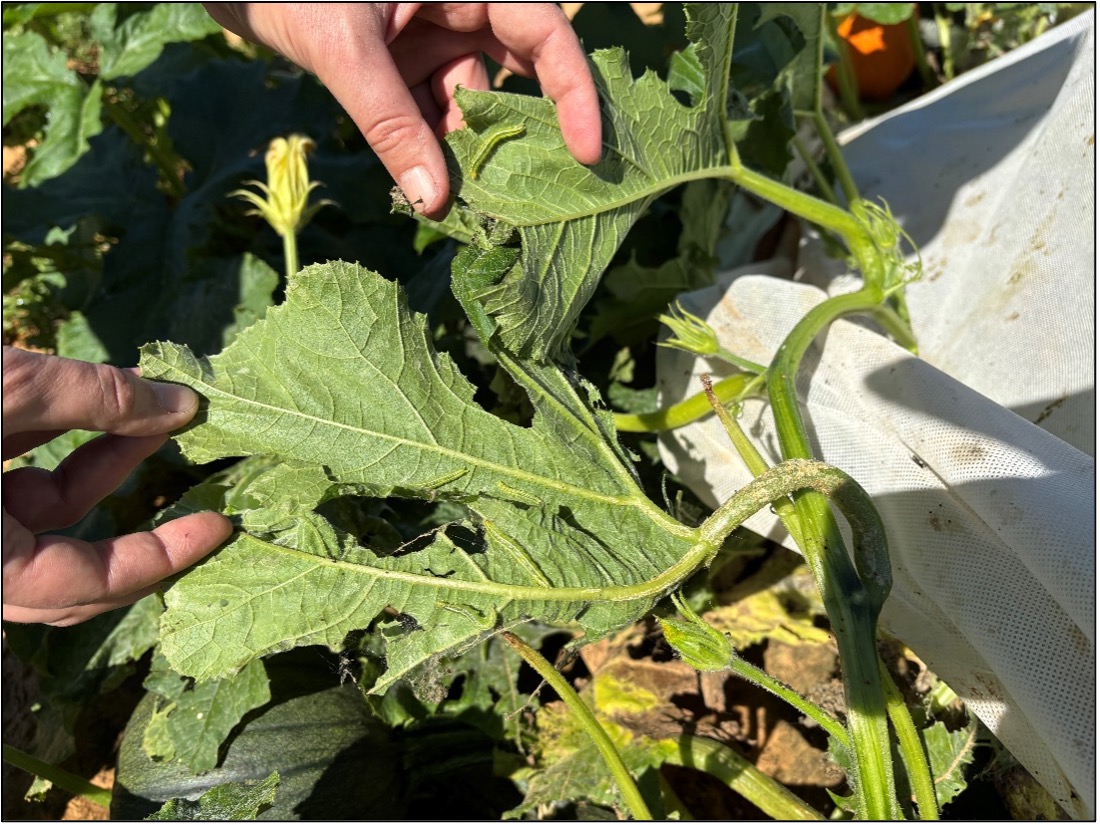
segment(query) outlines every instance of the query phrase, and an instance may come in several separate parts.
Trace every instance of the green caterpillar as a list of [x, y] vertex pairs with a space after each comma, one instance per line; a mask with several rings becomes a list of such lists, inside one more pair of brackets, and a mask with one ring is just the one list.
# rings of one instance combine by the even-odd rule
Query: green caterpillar
[[471, 161], [469, 172], [471, 179], [477, 180], [480, 168], [485, 162], [497, 144], [507, 139], [525, 134], [526, 126], [521, 124], [516, 126], [499, 125], [491, 128], [484, 133], [483, 142]]

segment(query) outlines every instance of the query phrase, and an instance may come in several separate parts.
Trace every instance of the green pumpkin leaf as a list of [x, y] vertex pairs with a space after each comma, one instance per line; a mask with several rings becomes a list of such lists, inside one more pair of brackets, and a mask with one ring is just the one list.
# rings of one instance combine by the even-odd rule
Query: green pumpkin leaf
[[245, 782], [234, 782], [218, 785], [205, 792], [196, 802], [183, 799], [170, 799], [155, 813], [147, 817], [147, 821], [230, 821], [255, 820], [261, 812], [272, 805], [275, 799], [279, 783], [279, 774], [273, 771], [267, 778], [256, 784]]
[[[604, 157], [590, 168], [579, 164], [564, 147], [553, 104], [549, 99], [498, 93], [463, 91], [457, 96], [468, 128], [450, 133], [447, 140], [458, 162], [452, 173], [459, 179], [458, 195], [474, 212], [515, 225], [522, 244], [522, 276], [511, 280], [512, 288], [495, 293], [484, 305], [496, 321], [501, 342], [511, 351], [540, 360], [558, 356], [602, 273], [633, 223], [661, 193], [690, 180], [718, 176], [730, 162], [725, 131], [728, 64], [736, 22], [736, 4], [701, 4], [689, 6], [687, 32], [698, 67], [695, 86], [703, 92], [686, 106], [652, 70], [634, 79], [627, 54], [620, 48], [594, 52], [591, 67], [603, 108]], [[486, 157], [486, 140], [501, 127], [523, 125], [524, 132], [495, 145]]]
[[268, 680], [262, 663], [257, 660], [249, 663], [240, 673], [228, 678], [195, 684], [171, 670], [162, 656], [154, 658], [152, 671], [143, 686], [160, 697], [144, 736], [144, 748], [151, 758], [167, 760], [177, 759], [185, 763], [193, 773], [201, 774], [217, 766], [219, 746], [248, 711], [266, 704], [270, 699]]
[[205, 11], [200, 3], [157, 3], [150, 10], [133, 14], [116, 27], [117, 4], [105, 3], [99, 5], [89, 18], [92, 33], [99, 44], [99, 74], [105, 80], [134, 75], [154, 62], [168, 43], [197, 40], [221, 31], [221, 26]]
[[[207, 399], [194, 424], [177, 438], [187, 456], [198, 463], [231, 456], [268, 455], [287, 464], [251, 481], [240, 516], [243, 529], [220, 553], [183, 575], [165, 596], [168, 610], [162, 621], [162, 650], [175, 670], [202, 680], [228, 676], [258, 656], [310, 643], [341, 650], [347, 633], [366, 627], [388, 606], [415, 619], [419, 628], [387, 644], [387, 672], [374, 687], [378, 692], [411, 669], [507, 625], [534, 618], [557, 626], [578, 621], [595, 638], [637, 618], [682, 575], [673, 569], [696, 546], [698, 536], [656, 507], [638, 488], [606, 413], [595, 413], [560, 369], [503, 361], [529, 393], [537, 412], [529, 429], [488, 414], [473, 401], [474, 387], [429, 342], [422, 317], [410, 313], [397, 286], [355, 265], [336, 263], [306, 268], [288, 287], [287, 302], [241, 334], [225, 352], [206, 360], [172, 344], [150, 345], [143, 350], [143, 375], [190, 385]], [[451, 499], [465, 503], [470, 517], [392, 552], [363, 547], [314, 511], [327, 500], [348, 494]]]
[[952, 731], [948, 730], [943, 722], [938, 722], [920, 731], [928, 756], [934, 780], [937, 800], [941, 808], [952, 800], [968, 786], [967, 773], [970, 765], [973, 761], [979, 722], [971, 716], [970, 722], [966, 727]]
[[20, 176], [21, 186], [33, 186], [70, 168], [88, 148], [88, 139], [101, 131], [101, 91], [98, 81], [90, 86], [68, 67], [65, 52], [51, 50], [44, 38], [32, 31], [23, 31], [16, 34], [5, 31], [3, 35], [3, 122], [5, 126], [19, 113], [32, 106], [44, 106], [50, 111], [43, 138]]

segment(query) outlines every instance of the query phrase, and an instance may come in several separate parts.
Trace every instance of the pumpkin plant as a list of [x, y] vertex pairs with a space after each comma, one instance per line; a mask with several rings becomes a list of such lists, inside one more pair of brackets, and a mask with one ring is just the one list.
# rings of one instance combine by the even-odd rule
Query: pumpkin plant
[[[608, 145], [603, 161], [588, 169], [566, 157], [548, 100], [468, 91], [459, 96], [468, 128], [450, 135], [460, 202], [453, 223], [494, 228], [454, 267], [455, 290], [488, 351], [529, 398], [535, 412], [529, 428], [502, 421], [473, 403], [473, 388], [431, 341], [396, 284], [352, 264], [310, 266], [289, 281], [286, 301], [212, 359], [197, 359], [185, 348], [161, 343], [144, 348], [141, 368], [149, 377], [188, 384], [207, 400], [204, 410], [178, 441], [194, 462], [245, 455], [268, 461], [242, 484], [200, 486], [183, 499], [183, 507], [215, 506], [238, 519], [240, 531], [216, 556], [182, 576], [167, 592], [158, 648], [171, 668], [201, 685], [211, 680], [239, 680], [251, 662], [288, 647], [320, 643], [334, 649], [389, 609], [414, 620], [419, 632], [392, 636], [385, 645], [386, 668], [370, 689], [376, 695], [447, 654], [528, 621], [580, 627], [584, 644], [635, 621], [712, 559], [730, 532], [755, 510], [795, 494], [789, 521], [816, 575], [838, 637], [845, 674], [857, 804], [862, 815], [883, 819], [897, 814], [886, 712], [875, 651], [875, 619], [890, 587], [885, 535], [872, 505], [851, 478], [814, 462], [794, 396], [793, 379], [805, 347], [832, 318], [867, 312], [908, 343], [906, 323], [886, 303], [907, 274], [888, 214], [856, 201], [848, 211], [817, 200], [745, 166], [737, 144], [748, 120], [730, 115], [730, 63], [736, 28], [737, 7], [692, 7], [688, 13], [688, 45], [666, 83], [650, 73], [634, 80], [621, 50], [596, 53], [592, 64], [603, 101]], [[728, 180], [840, 235], [867, 281], [863, 291], [825, 304], [800, 324], [765, 375], [790, 462], [768, 470], [697, 527], [681, 523], [646, 497], [605, 413], [571, 362], [568, 336], [620, 242], [653, 199], [674, 186], [708, 177]], [[467, 515], [394, 552], [373, 550], [317, 510], [338, 497], [395, 495], [456, 502]], [[855, 534], [854, 567], [824, 497], [840, 506]], [[794, 19], [813, 42], [820, 41], [821, 17], [817, 12]], [[647, 812], [624, 775], [620, 783], [635, 816]], [[928, 776], [918, 746], [914, 774]], [[672, 93], [690, 89], [688, 106]]]
[[[892, 749], [896, 747], [920, 817], [936, 817], [939, 808], [924, 752], [907, 709], [882, 676], [875, 623], [891, 584], [885, 529], [857, 480], [815, 460], [793, 385], [807, 347], [835, 318], [866, 314], [904, 346], [914, 347], [901, 290], [914, 273], [903, 257], [904, 236], [886, 209], [859, 198], [824, 122], [820, 95], [826, 14], [824, 6], [765, 4], [687, 4], [686, 47], [672, 55], [666, 79], [651, 70], [636, 77], [622, 48], [596, 51], [590, 59], [602, 106], [606, 151], [596, 166], [582, 167], [565, 150], [550, 101], [529, 95], [459, 91], [466, 128], [447, 137], [456, 203], [445, 222], [422, 222], [418, 242], [462, 244], [451, 265], [451, 289], [465, 315], [463, 345], [496, 370], [496, 395], [516, 399], [505, 415], [491, 410], [436, 326], [412, 307], [404, 286], [357, 263], [335, 261], [298, 267], [296, 233], [321, 204], [308, 207], [304, 161], [295, 167], [296, 216], [281, 223], [288, 274], [283, 302], [235, 329], [223, 351], [208, 357], [185, 344], [160, 342], [142, 347], [142, 374], [191, 386], [204, 398], [199, 416], [174, 438], [188, 461], [212, 471], [160, 517], [213, 508], [232, 518], [237, 531], [219, 551], [169, 584], [163, 596], [133, 609], [145, 620], [159, 615], [146, 695], [127, 732], [114, 803], [120, 815], [149, 814], [158, 801], [244, 778], [281, 783], [268, 815], [336, 817], [319, 788], [341, 776], [332, 766], [391, 777], [365, 791], [374, 810], [416, 810], [417, 786], [377, 753], [398, 753], [409, 776], [431, 776], [436, 766], [422, 756], [443, 741], [473, 762], [491, 760], [491, 737], [511, 736], [522, 751], [525, 696], [488, 687], [482, 672], [507, 670], [517, 653], [564, 698], [617, 784], [611, 805], [644, 819], [669, 810], [658, 789], [637, 781], [640, 768], [678, 759], [749, 778], [737, 786], [777, 817], [818, 815], [751, 766], [698, 741], [629, 752], [535, 648], [550, 627], [566, 629], [576, 650], [661, 609], [668, 641], [693, 665], [731, 670], [788, 700], [832, 734], [854, 794], [844, 803], [862, 817], [888, 819], [915, 812], [898, 791]], [[659, 200], [681, 186], [706, 202], [682, 207], [718, 211], [737, 190], [815, 224], [835, 238], [865, 282], [859, 291], [827, 300], [806, 316], [767, 366], [727, 354], [741, 372], [670, 412], [627, 418], [610, 414], [573, 348], [593, 295], [633, 229]], [[827, 610], [840, 653], [848, 712], [843, 722], [738, 659], [679, 595], [691, 577], [713, 563], [736, 528], [754, 512], [774, 506], [803, 550]], [[648, 431], [710, 411], [720, 416], [756, 479], [702, 520], [655, 501], [620, 431]], [[293, 704], [318, 716], [317, 732], [273, 776], [249, 775], [249, 740]], [[844, 206], [818, 169], [820, 199], [782, 181], [797, 115], [815, 123], [846, 195]], [[767, 393], [779, 426], [784, 463], [769, 468], [748, 446], [724, 405], [753, 392]], [[495, 713], [489, 738], [447, 725], [410, 725], [456, 693], [464, 710]], [[326, 647], [355, 685], [297, 688], [287, 673]], [[672, 314], [673, 345], [697, 348], [713, 341], [696, 319]], [[786, 43], [763, 61], [745, 50], [766, 25]], [[268, 783], [234, 798], [252, 816], [272, 802]], [[677, 292], [666, 283], [648, 298], [651, 321]], [[697, 275], [696, 255], [677, 260], [681, 288]], [[847, 548], [830, 506], [834, 504], [852, 529], [853, 547]], [[167, 817], [195, 811], [175, 802]], [[244, 194], [262, 212], [272, 204]]]

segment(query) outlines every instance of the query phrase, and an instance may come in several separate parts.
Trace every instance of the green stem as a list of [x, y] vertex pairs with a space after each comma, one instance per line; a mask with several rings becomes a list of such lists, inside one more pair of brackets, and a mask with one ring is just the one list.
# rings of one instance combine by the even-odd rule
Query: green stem
[[[842, 743], [845, 748], [851, 750], [851, 740], [847, 730], [823, 709], [810, 702], [778, 680], [735, 655], [729, 667], [740, 676], [770, 691], [818, 722], [820, 726]], [[766, 462], [730, 413], [712, 396], [707, 376], [703, 376], [707, 393], [735, 448], [754, 477], [758, 477], [768, 469]], [[798, 516], [794, 506], [788, 498], [784, 497], [773, 502], [774, 510], [799, 546], [803, 546], [805, 541]]]
[[[401, 582], [451, 593], [485, 593], [509, 600], [623, 602], [638, 599], [656, 599], [671, 593], [702, 566], [711, 562], [730, 533], [756, 512], [775, 500], [796, 490], [810, 488], [829, 496], [836, 496], [838, 507], [851, 523], [858, 552], [875, 556], [862, 546], [884, 541], [884, 532], [873, 505], [867, 508], [868, 497], [851, 478], [836, 468], [818, 461], [791, 460], [774, 467], [742, 488], [709, 517], [699, 528], [676, 533], [693, 541], [692, 546], [678, 561], [657, 576], [634, 584], [584, 587], [557, 587], [550, 589], [541, 586], [509, 584], [488, 580], [468, 580], [374, 568], [355, 562], [332, 558], [326, 561], [326, 567], [342, 570], [367, 582]], [[305, 560], [317, 558], [302, 550], [269, 542], [246, 533], [237, 533], [236, 540], [274, 557], [284, 556]], [[667, 517], [660, 523], [670, 530], [679, 525]]]
[[[847, 474], [835, 467], [818, 461], [792, 459], [768, 470], [740, 490], [711, 514], [699, 528], [701, 545], [717, 548], [728, 534], [762, 506], [761, 499], [771, 502], [792, 491], [812, 491], [831, 500], [846, 519], [852, 531], [857, 566], [867, 586], [856, 574], [845, 554], [834, 553], [829, 556], [839, 556], [847, 566], [841, 570], [846, 580], [854, 579], [857, 589], [853, 591], [854, 601], [876, 613], [890, 586], [891, 573], [888, 562], [885, 529], [873, 502], [865, 491]], [[811, 566], [821, 560], [807, 558]]]
[[703, 771], [717, 778], [769, 816], [777, 820], [822, 820], [823, 816], [779, 782], [761, 771], [747, 759], [723, 744], [700, 736], [685, 735], [674, 741], [666, 740], [660, 743], [666, 763]]
[[810, 701], [779, 680], [736, 655], [729, 666], [732, 671], [743, 678], [772, 693], [814, 721], [847, 749], [851, 749], [851, 738], [845, 727], [823, 708]]
[[[875, 644], [877, 616], [890, 588], [890, 571], [885, 542], [872, 544], [856, 541], [854, 570], [827, 500], [815, 491], [795, 493], [795, 508], [803, 536], [802, 549], [822, 595], [837, 640], [849, 709], [848, 718], [856, 767], [854, 779], [863, 816], [874, 819], [892, 819], [897, 812], [885, 702], [878, 669], [878, 657]], [[783, 458], [808, 458], [813, 455], [795, 392], [795, 375], [804, 353], [818, 333], [842, 315], [875, 310], [882, 298], [879, 290], [865, 289], [854, 294], [831, 297], [808, 312], [786, 338], [769, 367], [768, 384]]]
[[[853, 780], [863, 818], [886, 819], [898, 815], [892, 768], [889, 733], [875, 647], [877, 615], [889, 589], [890, 571], [885, 542], [866, 544], [856, 541], [857, 571], [853, 569], [827, 499], [815, 491], [796, 493], [793, 519], [786, 507], [776, 509], [786, 523], [799, 526], [792, 532], [813, 572], [837, 639], [849, 710], [848, 721], [854, 760]], [[812, 452], [795, 395], [794, 381], [800, 361], [810, 343], [832, 320], [850, 312], [872, 312], [902, 340], [913, 343], [907, 325], [883, 311], [881, 289], [866, 288], [855, 295], [828, 300], [804, 317], [784, 342], [768, 370], [768, 386], [784, 458], [811, 458]], [[880, 255], [855, 216], [845, 213], [849, 220], [837, 220], [834, 214], [811, 203], [806, 214], [775, 200], [802, 217], [840, 232], [866, 278], [877, 271]], [[814, 121], [849, 204], [857, 204], [860, 195], [824, 116], [819, 90], [814, 102]], [[840, 87], [852, 113], [858, 113], [858, 102], [851, 100], [852, 83], [846, 43], [838, 43]], [[819, 68], [822, 60], [823, 43], [819, 43]], [[772, 193], [760, 193], [774, 201]]]
[[847, 115], [854, 121], [863, 120], [863, 115], [858, 90], [858, 85], [849, 45], [838, 33], [839, 24], [843, 19], [842, 15], [831, 15], [832, 26], [830, 32], [833, 36], [838, 56], [837, 71], [837, 82], [841, 103]]
[[627, 805], [636, 820], [653, 820], [652, 816], [633, 779], [614, 744], [595, 716], [564, 677], [540, 654], [512, 633], [504, 632], [502, 637], [558, 694], [592, 740], [608, 767], [620, 790]]
[[919, 818], [923, 820], [939, 820], [939, 809], [931, 769], [920, 737], [904, 699], [885, 666], [880, 659], [880, 673], [886, 699], [888, 713], [896, 734], [900, 753], [918, 808]]
[[736, 368], [754, 375], [763, 375], [766, 371], [766, 366], [758, 364], [748, 359], [743, 358], [728, 350], [720, 346], [714, 356]]
[[[824, 62], [824, 49], [826, 34], [832, 32], [829, 26], [830, 16], [826, 5], [822, 3], [819, 20], [819, 33], [815, 60], [817, 81], [813, 98], [813, 110], [811, 115], [816, 129], [823, 143], [824, 148], [848, 202], [853, 203], [859, 199], [859, 194], [839, 147], [825, 117], [823, 104]], [[834, 43], [837, 47], [838, 54], [847, 54], [845, 43]]]
[[812, 114], [815, 127], [822, 140], [827, 155], [847, 200], [849, 204], [856, 202], [861, 197], [845, 160], [841, 149], [830, 127], [823, 111], [817, 110]]
[[180, 177], [179, 159], [167, 153], [157, 141], [148, 137], [138, 123], [119, 101], [111, 99], [109, 95], [103, 94], [103, 103], [110, 118], [135, 144], [146, 149], [155, 166], [159, 169], [169, 194], [178, 199], [186, 195], [186, 189]]
[[941, 48], [943, 53], [942, 72], [946, 80], [954, 79], [955, 70], [951, 42], [951, 17], [940, 9], [941, 4], [937, 3], [935, 7], [935, 20]]
[[903, 299], [904, 293], [900, 290], [889, 297], [888, 300], [897, 297], [902, 299], [898, 302], [900, 312], [884, 304], [866, 309], [866, 313], [882, 327], [894, 340], [897, 344], [915, 354], [918, 352], [918, 346], [907, 317], [907, 309]]
[[796, 135], [793, 139], [793, 144], [797, 152], [813, 178], [821, 197], [833, 205], [840, 207], [833, 187], [829, 182], [818, 164], [802, 140]]
[[[712, 408], [722, 424], [734, 447], [754, 478], [758, 477], [768, 470], [768, 465], [753, 443], [749, 439], [739, 424], [714, 391], [708, 374], [701, 375], [704, 388], [704, 392]], [[773, 508], [797, 543], [801, 544], [801, 530], [791, 501], [786, 495], [772, 502]]]
[[295, 232], [288, 232], [282, 235], [283, 242], [284, 260], [286, 276], [288, 283], [299, 271], [299, 263], [296, 236]]
[[[712, 409], [706, 398], [705, 393], [699, 393], [680, 402], [654, 412], [638, 414], [614, 413], [614, 422], [617, 430], [623, 432], [658, 432], [682, 427], [711, 413]], [[743, 397], [742, 393], [753, 381], [756, 376], [740, 373], [728, 377], [714, 385], [714, 392], [723, 404], [728, 403]]]
[[798, 366], [814, 339], [834, 321], [846, 315], [867, 314], [884, 325], [901, 346], [915, 346], [915, 342], [907, 326], [894, 312], [882, 306], [882, 292], [876, 289], [866, 287], [856, 292], [830, 297], [810, 310], [794, 327], [778, 349], [768, 370], [768, 385], [780, 441], [785, 458], [813, 458], [809, 437], [804, 425], [795, 392], [795, 382]]
[[798, 216], [841, 235], [854, 254], [858, 248], [870, 244], [863, 227], [851, 213], [826, 201], [794, 189], [743, 166], [737, 158], [730, 166], [730, 179], [735, 183]]
[[47, 780], [62, 790], [85, 798], [95, 804], [108, 809], [111, 804], [112, 792], [47, 762], [38, 759], [8, 744], [2, 744], [3, 760], [31, 774]]
[[906, 20], [906, 28], [913, 54], [922, 82], [923, 91], [926, 92], [934, 88], [938, 84], [930, 67], [920, 33], [918, 16], [915, 11]]
[[681, 821], [694, 821], [695, 818], [679, 796], [662, 774], [658, 771], [658, 779], [665, 810], [669, 819], [677, 818]]

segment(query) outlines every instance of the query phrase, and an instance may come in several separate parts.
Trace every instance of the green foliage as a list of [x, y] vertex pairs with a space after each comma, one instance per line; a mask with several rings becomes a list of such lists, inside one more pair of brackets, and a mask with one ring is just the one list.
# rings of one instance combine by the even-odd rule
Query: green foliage
[[410, 720], [394, 727], [375, 716], [356, 685], [338, 675], [338, 661], [313, 647], [274, 657], [266, 662], [271, 688], [271, 702], [247, 715], [227, 739], [217, 767], [198, 776], [180, 762], [154, 762], [143, 749], [144, 732], [154, 712], [156, 697], [149, 693], [135, 711], [121, 743], [112, 816], [117, 819], [139, 819], [150, 815], [169, 799], [193, 799], [221, 784], [258, 783], [275, 770], [281, 779], [274, 803], [260, 818], [278, 820], [400, 820], [438, 817], [441, 809], [455, 818], [492, 819], [519, 801], [511, 784], [493, 773], [499, 761], [486, 734], [458, 720], [445, 718]]
[[[679, 292], [711, 284], [720, 261], [749, 254], [778, 208], [759, 209], [760, 187], [735, 191], [731, 176], [744, 169], [783, 191], [796, 112], [813, 105], [820, 13], [808, 4], [703, 4], [667, 11], [664, 26], [624, 25], [630, 53], [605, 38], [624, 9], [589, 3], [576, 23], [588, 36], [604, 119], [605, 157], [586, 169], [566, 152], [550, 101], [514, 93], [459, 92], [467, 126], [446, 139], [456, 205], [445, 221], [413, 223], [387, 213], [388, 175], [314, 78], [229, 51], [199, 7], [95, 5], [59, 14], [25, 3], [5, 8], [5, 124], [36, 134], [43, 105], [51, 116], [17, 190], [5, 186], [5, 336], [35, 332], [59, 354], [129, 366], [140, 348], [145, 376], [192, 385], [204, 399], [200, 414], [169, 448], [71, 532], [93, 538], [144, 528], [156, 509], [191, 488], [157, 520], [212, 508], [234, 519], [235, 534], [217, 553], [171, 582], [160, 598], [64, 632], [17, 628], [7, 638], [44, 669], [51, 699], [70, 725], [81, 695], [120, 684], [155, 644], [144, 697], [123, 738], [113, 815], [163, 818], [394, 818], [525, 815], [550, 802], [579, 802], [578, 814], [606, 813], [621, 800], [594, 746], [568, 721], [543, 712], [535, 768], [519, 769], [534, 741], [530, 718], [539, 705], [499, 631], [509, 629], [534, 644], [563, 628], [575, 647], [608, 635], [647, 613], [715, 554], [736, 518], [688, 527], [655, 502], [666, 484], [649, 441], [622, 442], [600, 398], [651, 408], [654, 320]], [[284, 283], [277, 238], [226, 196], [257, 174], [268, 140], [303, 133], [317, 144], [309, 169], [334, 202], [300, 233], [303, 271]], [[655, 811], [660, 811], [657, 769], [692, 749], [611, 727]], [[24, 460], [50, 468], [87, 435], [67, 434]], [[732, 756], [716, 760], [730, 776], [747, 772]], [[584, 340], [585, 376], [576, 369], [574, 338]]]
[[655, 319], [681, 293], [712, 284], [716, 262], [714, 251], [725, 230], [724, 221], [728, 209], [731, 187], [722, 181], [704, 180], [691, 182], [683, 188], [679, 216], [682, 227], [677, 243], [675, 257], [654, 266], [642, 265], [635, 256], [627, 263], [613, 267], [603, 276], [602, 287], [610, 294], [595, 301], [592, 321], [589, 327], [589, 346], [612, 334], [620, 343], [630, 343], [653, 336], [656, 328]]
[[[198, 776], [180, 762], [157, 763], [146, 752], [143, 745], [146, 729], [155, 712], [158, 697], [149, 693], [138, 707], [124, 736], [119, 758], [116, 792], [111, 815], [125, 819], [144, 818], [171, 798], [192, 798], [224, 783], [259, 782], [277, 769], [280, 779], [276, 804], [265, 814], [271, 818], [296, 819], [311, 811], [316, 819], [362, 818], [391, 795], [383, 791], [341, 799], [315, 792], [320, 782], [345, 780], [361, 788], [363, 776], [370, 776], [382, 787], [398, 781], [399, 765], [392, 764], [391, 737], [385, 726], [373, 721], [369, 710], [353, 685], [337, 686], [335, 676], [324, 668], [303, 668], [300, 656], [297, 660], [273, 660], [269, 666], [274, 702], [239, 728], [228, 742], [216, 768]], [[383, 816], [390, 812], [385, 807], [374, 810]]]
[[[725, 63], [732, 45], [736, 6], [703, 7], [688, 31], [695, 40], [706, 27], [707, 41], [699, 40], [695, 52], [707, 80], [693, 106], [684, 106], [653, 72], [633, 79], [624, 50], [614, 49], [593, 54], [592, 67], [601, 99], [605, 102], [605, 157], [593, 167], [583, 167], [565, 152], [550, 100], [500, 94], [464, 92], [458, 96], [468, 128], [450, 134], [447, 139], [458, 165], [452, 168], [466, 206], [479, 214], [515, 225], [523, 248], [522, 267], [509, 288], [486, 302], [486, 311], [497, 320], [501, 342], [519, 354], [539, 360], [560, 355], [582, 309], [633, 223], [659, 195], [677, 185], [696, 178], [711, 177], [728, 162], [724, 120]], [[498, 146], [473, 180], [461, 172], [478, 156], [485, 131], [504, 124], [526, 126], [525, 135]]]
[[271, 699], [268, 681], [262, 662], [255, 660], [233, 677], [194, 684], [169, 669], [162, 656], [154, 658], [152, 671], [143, 684], [145, 688], [158, 696], [158, 704], [144, 733], [143, 744], [147, 754], [154, 759], [183, 761], [194, 774], [202, 774], [217, 766], [219, 746], [248, 711], [267, 703]]
[[157, 3], [148, 11], [132, 14], [119, 21], [117, 4], [104, 3], [97, 6], [89, 19], [92, 36], [98, 44], [98, 76], [105, 81], [135, 75], [155, 61], [168, 43], [197, 40], [221, 31], [221, 27], [205, 11], [199, 3]]
[[943, 722], [936, 722], [920, 731], [928, 755], [933, 778], [936, 797], [941, 809], [965, 789], [968, 783], [966, 776], [968, 767], [973, 761], [979, 722], [971, 715], [966, 726], [956, 730], [949, 730]]
[[[587, 610], [585, 624], [595, 637], [629, 622], [650, 606], [657, 590], [591, 609], [589, 602], [607, 588], [630, 592], [630, 586], [659, 576], [692, 547], [692, 536], [643, 497], [607, 435], [606, 417], [589, 410], [557, 368], [510, 368], [530, 394], [537, 413], [531, 428], [516, 427], [485, 412], [472, 402], [473, 389], [449, 358], [436, 354], [396, 288], [379, 276], [349, 265], [332, 264], [307, 269], [289, 285], [287, 302], [208, 362], [196, 360], [187, 349], [166, 345], [147, 346], [142, 363], [144, 375], [189, 384], [213, 402], [180, 441], [190, 458], [200, 461], [241, 454], [265, 454], [300, 466], [276, 468], [280, 482], [248, 489], [258, 505], [243, 516], [246, 529], [216, 557], [189, 572], [170, 592], [161, 645], [174, 668], [201, 679], [227, 675], [258, 655], [297, 644], [323, 643], [337, 649], [348, 632], [367, 626], [386, 604], [413, 616], [425, 631], [395, 641], [386, 652], [394, 678], [405, 668], [524, 616], [562, 623]], [[418, 546], [388, 556], [355, 545], [319, 517], [287, 518], [322, 503], [327, 496], [352, 490], [373, 495], [398, 494], [463, 499], [477, 519], [433, 534]], [[301, 606], [292, 612], [277, 608], [289, 597]], [[316, 325], [317, 311], [332, 313], [330, 324]], [[647, 546], [647, 558], [639, 561], [630, 550]], [[311, 392], [302, 367], [318, 378]], [[273, 554], [281, 560], [275, 568], [260, 562]], [[215, 604], [217, 618], [199, 620]]]
[[[80, 311], [79, 335], [44, 329], [47, 341], [84, 341], [71, 354], [95, 353], [118, 365], [133, 365], [140, 344], [157, 338], [181, 341], [204, 353], [220, 350], [242, 326], [263, 315], [278, 287], [275, 238], [265, 246], [258, 224], [242, 222], [243, 207], [226, 200], [227, 193], [258, 174], [263, 161], [253, 154], [279, 133], [317, 130], [316, 123], [332, 123], [338, 107], [311, 78], [283, 77], [268, 84], [269, 66], [213, 56], [194, 65], [180, 66], [174, 51], [133, 78], [133, 86], [147, 95], [163, 98], [171, 111], [164, 132], [189, 172], [180, 171], [181, 194], [167, 202], [160, 186], [164, 174], [125, 131], [111, 125], [92, 141], [91, 149], [65, 174], [34, 187], [6, 192], [5, 246], [14, 253], [12, 267], [5, 270], [5, 287], [44, 272], [60, 282], [38, 301], [62, 304], [61, 318]], [[368, 248], [363, 257], [385, 263], [416, 261], [413, 251], [372, 242], [393, 236], [384, 207], [370, 207], [371, 195], [383, 204], [389, 184], [376, 160], [367, 153], [347, 153], [331, 137], [321, 145], [311, 165], [315, 176], [327, 182], [350, 217], [320, 216], [301, 238], [303, 262], [346, 252], [349, 241]], [[219, 122], [219, 141], [207, 139], [210, 122]], [[343, 182], [357, 177], [368, 184], [353, 188]]]
[[31, 106], [49, 105], [51, 115], [45, 137], [33, 158], [23, 170], [22, 179], [27, 186], [55, 176], [72, 166], [88, 147], [88, 139], [101, 131], [101, 87], [94, 85], [90, 88], [68, 67], [65, 53], [50, 50], [49, 44], [39, 35], [30, 31], [15, 35], [4, 31], [3, 42], [4, 88], [3, 122], [6, 127], [15, 116]]
[[55, 29], [45, 29], [46, 37], [28, 25], [36, 18], [36, 3], [5, 9], [3, 42], [4, 84], [3, 125], [32, 107], [45, 107], [48, 112], [44, 137], [21, 174], [22, 186], [35, 186], [68, 170], [89, 150], [88, 140], [103, 130], [105, 82], [136, 74], [156, 61], [167, 43], [197, 40], [221, 30], [198, 3], [156, 4], [152, 9], [130, 14], [118, 22], [117, 3], [98, 4], [86, 20], [90, 35], [96, 46], [98, 67], [78, 75]]
[[267, 778], [256, 784], [246, 783], [225, 783], [214, 787], [204, 793], [194, 802], [184, 799], [170, 799], [156, 812], [144, 819], [152, 821], [232, 821], [255, 820], [260, 813], [271, 807], [275, 799], [279, 784], [279, 774], [273, 771]]

